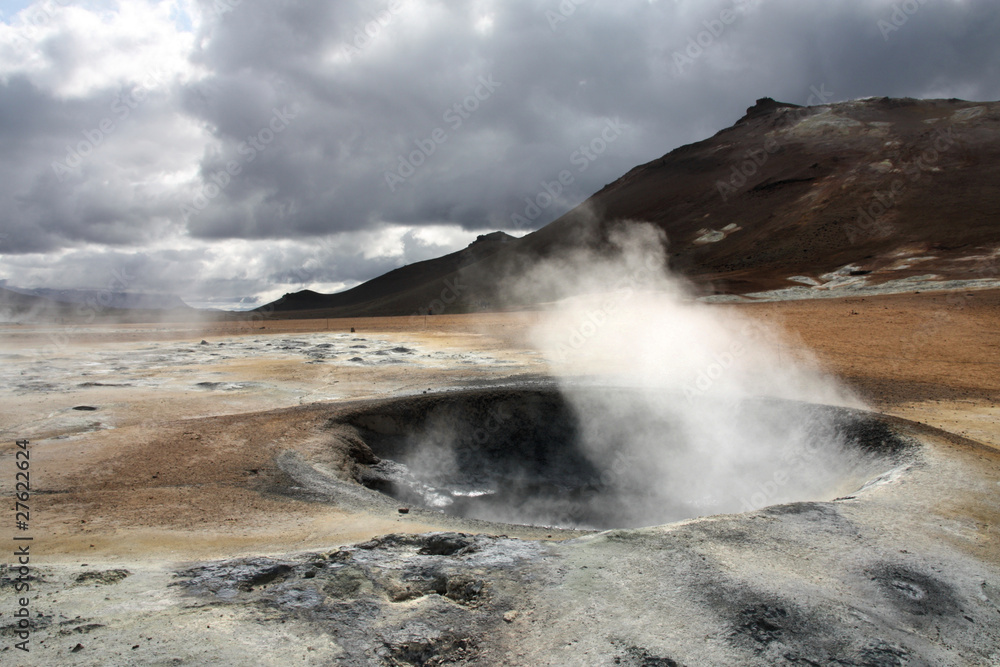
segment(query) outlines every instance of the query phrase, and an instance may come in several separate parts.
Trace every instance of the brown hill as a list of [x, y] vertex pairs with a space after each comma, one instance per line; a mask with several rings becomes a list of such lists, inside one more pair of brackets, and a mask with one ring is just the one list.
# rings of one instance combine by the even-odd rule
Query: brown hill
[[507, 242], [471, 262], [457, 261], [454, 255], [400, 269], [410, 280], [388, 274], [340, 295], [293, 295], [263, 308], [279, 312], [315, 310], [317, 315], [404, 315], [428, 310], [454, 312], [530, 304], [505, 302], [496, 287], [501, 276], [519, 272], [542, 258], [576, 247], [602, 248], [610, 228], [622, 221], [646, 221], [663, 229], [670, 241], [670, 265], [708, 293], [739, 294], [790, 286], [790, 276], [818, 277], [850, 265], [854, 273], [870, 273], [874, 282], [932, 273], [946, 279], [994, 277], [1000, 225], [1000, 104], [957, 100], [869, 99], [812, 107], [799, 107], [763, 98], [732, 126], [703, 141], [682, 147], [634, 169], [546, 227], [515, 241]]

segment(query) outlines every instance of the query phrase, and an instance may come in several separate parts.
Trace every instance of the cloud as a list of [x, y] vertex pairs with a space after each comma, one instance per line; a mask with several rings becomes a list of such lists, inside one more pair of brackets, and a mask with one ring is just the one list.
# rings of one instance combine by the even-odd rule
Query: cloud
[[[294, 271], [319, 238], [338, 248], [317, 287], [352, 284], [423, 253], [389, 245], [380, 256], [367, 251], [373, 236], [400, 238], [423, 229], [450, 229], [445, 244], [412, 247], [450, 251], [495, 228], [524, 232], [544, 224], [636, 165], [730, 125], [761, 95], [803, 104], [822, 85], [838, 100], [870, 95], [998, 98], [1000, 8], [988, 0], [871, 0], [567, 1], [358, 0], [334, 3], [189, 0], [76, 3], [42, 0], [0, 23], [0, 234], [0, 278], [19, 283], [17, 256], [76, 256], [80, 272], [50, 270], [47, 281], [85, 280], [109, 258], [142, 257], [153, 266], [165, 247], [191, 254], [182, 279], [167, 283], [181, 290], [271, 293], [275, 274]], [[556, 202], [520, 228], [511, 218], [565, 169], [574, 177]], [[573, 161], [579, 150], [595, 142], [610, 119], [625, 129], [594, 159]], [[229, 247], [263, 255], [230, 276]], [[268, 251], [273, 247], [297, 248], [284, 254]]]
[[286, 293], [308, 288], [329, 292], [340, 291], [403, 265], [446, 254], [462, 242], [452, 227], [424, 227], [417, 229], [393, 226], [378, 229], [344, 233], [329, 239], [316, 239], [311, 243], [289, 240], [233, 240], [210, 242], [192, 239], [150, 243], [138, 250], [91, 245], [47, 253], [25, 253], [5, 256], [5, 269], [16, 278], [10, 284], [28, 288], [58, 285], [116, 290], [120, 291], [171, 292], [183, 295], [192, 302], [228, 301], [246, 296], [256, 296], [266, 302]]

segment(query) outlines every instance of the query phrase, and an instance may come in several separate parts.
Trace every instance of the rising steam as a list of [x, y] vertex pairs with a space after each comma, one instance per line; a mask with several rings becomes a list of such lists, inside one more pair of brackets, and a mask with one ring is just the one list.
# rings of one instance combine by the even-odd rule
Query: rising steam
[[[646, 515], [649, 523], [712, 513], [741, 511], [794, 500], [830, 498], [863, 480], [865, 463], [847, 449], [830, 412], [818, 412], [806, 404], [858, 405], [857, 399], [830, 377], [802, 350], [792, 353], [779, 330], [722, 306], [698, 303], [682, 280], [666, 272], [666, 242], [661, 231], [649, 225], [632, 223], [609, 234], [606, 252], [580, 250], [541, 264], [512, 286], [518, 292], [540, 289], [559, 296], [531, 337], [549, 360], [565, 398], [576, 409], [584, 451], [604, 473], [604, 485], [615, 494], [603, 502], [618, 503], [628, 516]], [[586, 385], [629, 387], [639, 392], [591, 391]]]
[[698, 303], [682, 280], [666, 272], [666, 240], [653, 226], [631, 223], [579, 250], [552, 257], [505, 284], [511, 301], [550, 300], [530, 338], [549, 362], [559, 389], [516, 389], [471, 396], [447, 396], [398, 418], [411, 425], [406, 445], [378, 455], [401, 456], [401, 465], [377, 471], [402, 497], [463, 516], [507, 522], [594, 528], [650, 526], [710, 514], [740, 512], [793, 501], [827, 500], [853, 492], [896, 462], [877, 456], [886, 438], [858, 428], [857, 401], [802, 350], [794, 353], [779, 330], [724, 306]]

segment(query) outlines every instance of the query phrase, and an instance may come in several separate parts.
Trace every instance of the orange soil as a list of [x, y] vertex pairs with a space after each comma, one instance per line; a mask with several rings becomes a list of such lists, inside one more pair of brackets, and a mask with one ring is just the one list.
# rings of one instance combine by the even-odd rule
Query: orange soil
[[[323, 441], [315, 435], [328, 409], [319, 405], [255, 412], [281, 406], [278, 398], [219, 407], [206, 398], [159, 398], [137, 391], [120, 395], [123, 416], [119, 428], [47, 441], [32, 452], [33, 516], [37, 553], [51, 560], [197, 559], [251, 553], [276, 553], [356, 542], [380, 533], [434, 529], [409, 517], [358, 515], [272, 492], [287, 480], [273, 462], [273, 455], [291, 447], [311, 456], [323, 456]], [[848, 383], [876, 410], [937, 426], [1000, 449], [1000, 290], [948, 295], [928, 293], [845, 299], [720, 306], [779, 324], [789, 333], [789, 348], [810, 350], [828, 370]], [[524, 335], [535, 314], [512, 313], [340, 320], [305, 320], [195, 325], [129, 325], [77, 327], [72, 332], [73, 344], [120, 342], [356, 329], [360, 334], [402, 335], [425, 346], [469, 350], [520, 359], [521, 372], [544, 372], [542, 363], [524, 354]], [[342, 371], [344, 395], [362, 397], [401, 386], [400, 369]], [[13, 442], [0, 445], [1, 493], [11, 492]], [[406, 379], [431, 386], [457, 377], [447, 369], [425, 369]], [[32, 344], [32, 338], [15, 327], [0, 328], [0, 340], [6, 350]], [[290, 371], [274, 365], [249, 365], [239, 371], [247, 377]], [[46, 403], [24, 399], [17, 409], [44, 412]]]

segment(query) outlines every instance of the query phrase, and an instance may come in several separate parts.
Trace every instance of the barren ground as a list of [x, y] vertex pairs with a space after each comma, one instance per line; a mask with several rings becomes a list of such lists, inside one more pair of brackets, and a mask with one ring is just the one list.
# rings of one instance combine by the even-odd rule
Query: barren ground
[[[34, 527], [44, 535], [36, 549], [48, 559], [183, 559], [284, 551], [356, 542], [388, 531], [429, 529], [399, 517], [358, 516], [266, 493], [267, 478], [277, 474], [269, 458], [284, 446], [309, 447], [301, 442], [325, 417], [321, 401], [377, 397], [546, 372], [545, 364], [529, 351], [525, 337], [532, 313], [337, 320], [301, 320], [227, 324], [204, 327], [157, 325], [80, 326], [61, 331], [60, 356], [80, 356], [156, 341], [181, 342], [197, 350], [197, 342], [239, 339], [283, 340], [309, 333], [343, 334], [355, 328], [353, 339], [377, 338], [440, 352], [442, 359], [421, 365], [304, 364], [301, 357], [256, 359], [250, 356], [212, 365], [200, 364], [189, 381], [150, 387], [78, 387], [86, 377], [69, 377], [56, 391], [4, 391], [5, 412], [0, 418], [4, 459], [12, 453], [14, 438], [30, 438], [34, 445], [34, 486], [59, 492], [35, 496]], [[735, 309], [780, 325], [789, 333], [788, 354], [810, 349], [828, 370], [853, 387], [875, 410], [934, 426], [1000, 449], [1000, 290], [959, 294], [909, 294], [871, 298], [712, 306]], [[55, 338], [34, 328], [8, 326], [0, 330], [4, 353], [17, 354], [48, 347]], [[192, 384], [205, 379], [238, 383], [264, 381], [265, 385], [228, 391], [192, 390]], [[169, 375], [178, 369], [169, 364], [141, 371], [152, 376]], [[247, 416], [247, 413], [306, 405], [276, 414]], [[83, 403], [101, 408], [93, 412], [73, 412], [68, 409]], [[8, 474], [0, 482], [5, 493], [11, 481]]]
[[[12, 494], [14, 439], [31, 439], [33, 563], [37, 564], [149, 567], [218, 558], [329, 549], [386, 534], [450, 529], [449, 523], [406, 516], [346, 510], [273, 491], [288, 484], [272, 457], [289, 448], [320, 459], [324, 444], [312, 437], [326, 418], [329, 403], [544, 375], [549, 369], [524, 340], [534, 313], [338, 320], [305, 320], [216, 325], [83, 326], [49, 330], [43, 327], [4, 326], [0, 338], [8, 374], [0, 420], [0, 493]], [[871, 298], [711, 306], [734, 309], [781, 325], [788, 333], [788, 355], [814, 354], [828, 370], [848, 383], [875, 410], [941, 429], [1000, 450], [1000, 290], [955, 294], [906, 294]], [[331, 341], [344, 352], [319, 363], [291, 348], [276, 353], [269, 349], [287, 341]], [[216, 361], [180, 362], [184, 355], [217, 354], [216, 350], [240, 350]], [[8, 545], [14, 531], [6, 520], [0, 534]], [[407, 363], [387, 363], [392, 354], [409, 354]], [[537, 538], [538, 530], [527, 529], [511, 537]], [[83, 405], [96, 407], [92, 412], [71, 409]], [[48, 383], [30, 377], [48, 373]]]

